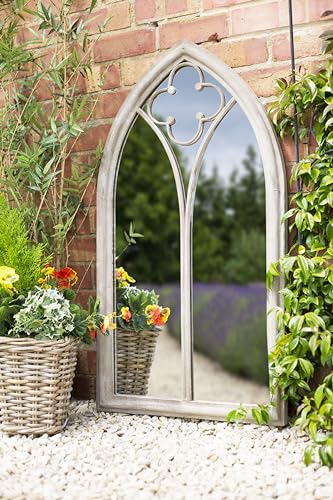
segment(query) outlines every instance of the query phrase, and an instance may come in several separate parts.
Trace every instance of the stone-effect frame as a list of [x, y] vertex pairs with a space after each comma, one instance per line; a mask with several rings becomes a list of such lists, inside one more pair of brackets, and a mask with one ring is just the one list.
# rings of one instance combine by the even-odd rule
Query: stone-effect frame
[[[286, 226], [279, 223], [287, 205], [287, 194], [285, 172], [283, 159], [276, 136], [263, 107], [254, 93], [237, 73], [208, 51], [189, 42], [183, 41], [165, 53], [153, 68], [135, 85], [122, 106], [114, 122], [106, 144], [98, 177], [97, 192], [97, 295], [100, 299], [103, 313], [115, 310], [115, 208], [117, 175], [123, 149], [132, 126], [141, 108], [156, 88], [168, 75], [176, 65], [186, 62], [197, 65], [208, 72], [234, 96], [251, 124], [256, 137], [264, 169], [266, 200], [266, 257], [267, 265], [277, 260], [285, 253], [287, 245]], [[101, 411], [171, 416], [206, 419], [225, 420], [228, 413], [239, 406], [239, 403], [201, 401], [193, 400], [193, 342], [192, 316], [185, 311], [192, 311], [191, 283], [192, 285], [191, 241], [192, 221], [190, 215], [181, 229], [181, 276], [183, 399], [167, 399], [115, 394], [115, 343], [113, 335], [106, 337], [99, 335], [97, 341], [97, 408]], [[270, 411], [270, 423], [276, 425], [286, 425], [287, 413], [286, 403], [276, 393], [273, 398], [275, 405]], [[268, 351], [271, 351], [275, 344], [277, 331], [274, 313], [267, 316], [267, 339]], [[281, 280], [267, 294], [267, 309], [280, 304], [278, 289], [284, 285]], [[244, 408], [248, 410], [248, 416], [245, 421], [252, 423], [251, 410], [256, 404], [243, 404]], [[183, 189], [173, 167], [178, 194]], [[180, 217], [185, 216], [186, 208], [180, 199]]]

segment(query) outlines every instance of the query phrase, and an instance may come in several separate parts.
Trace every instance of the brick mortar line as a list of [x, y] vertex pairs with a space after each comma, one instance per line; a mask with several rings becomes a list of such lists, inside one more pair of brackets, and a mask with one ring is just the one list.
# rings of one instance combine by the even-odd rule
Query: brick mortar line
[[[76, 151], [71, 154], [71, 156], [81, 156], [93, 154], [95, 151], [95, 149], [89, 149], [91, 150], [80, 151]], [[97, 179], [97, 178], [94, 177], [95, 183]], [[96, 205], [91, 205], [94, 207], [96, 207]], [[110, 129], [111, 131], [111, 128]]]
[[307, 0], [305, 3], [305, 15], [307, 20], [309, 20], [310, 16], [310, 8], [309, 4], [310, 0]]
[[272, 96], [259, 97], [259, 100], [261, 104], [265, 107], [265, 106], [270, 104], [277, 97], [274, 95], [270, 95]]
[[77, 234], [75, 235], [75, 239], [76, 241], [83, 240], [94, 240], [94, 234], [90, 233], [88, 234]]
[[155, 37], [155, 43], [156, 51], [160, 51], [161, 50], [160, 47], [160, 32], [159, 25], [156, 26]]
[[157, 14], [157, 16], [165, 16], [166, 14], [166, 7], [165, 2], [161, 2], [160, 0], [155, 1], [155, 10]]
[[[154, 22], [145, 22], [139, 25], [135, 24], [128, 27], [120, 28], [113, 28], [112, 30], [103, 32], [102, 34], [96, 33], [90, 35], [90, 40], [94, 40], [98, 38], [102, 41], [106, 37], [114, 35], [115, 37], [120, 34], [133, 33], [144, 30], [153, 31], [157, 31], [158, 28], [171, 24], [167, 18], [166, 22], [159, 23], [159, 21], [155, 21], [159, 24], [155, 26]], [[237, 40], [246, 37], [259, 35], [260, 36], [266, 36], [272, 33], [274, 34], [280, 31], [288, 31], [288, 25], [271, 28], [263, 30], [254, 31], [233, 35], [230, 31], [228, 36], [223, 38], [223, 40], [228, 39]], [[306, 27], [310, 29], [315, 26], [320, 26], [333, 25], [333, 19], [317, 19], [319, 20], [308, 22], [306, 21], [302, 23], [294, 24], [294, 30], [298, 28]], [[187, 22], [203, 19], [214, 18], [214, 15], [208, 15], [201, 16], [199, 13], [187, 18]], [[52, 44], [47, 47], [51, 48], [56, 44]], [[227, 22], [229, 27], [230, 20], [228, 17]], [[40, 49], [46, 48], [41, 45]]]
[[224, 6], [223, 5], [210, 8], [206, 8], [206, 10], [203, 6], [203, 11], [206, 12], [226, 11], [231, 10], [235, 10], [247, 8], [254, 6], [263, 5], [271, 3], [280, 3], [278, 2], [282, 0], [251, 0], [249, 1], [243, 0], [243, 2], [235, 4], [232, 4]]
[[130, 19], [130, 26], [131, 28], [136, 26], [137, 25], [136, 20], [135, 11], [135, 7], [133, 3], [129, 3]]
[[[288, 25], [272, 28], [262, 29], [257, 31], [241, 33], [236, 35], [230, 34], [220, 40], [229, 40], [236, 41], [250, 37], [254, 38], [258, 35], [261, 37], [278, 34], [282, 32], [288, 32]], [[132, 27], [117, 29], [114, 35], [115, 37], [119, 34], [133, 33], [143, 31], [157, 31], [160, 27], [169, 25], [166, 21], [166, 23], [158, 24], [158, 26], [152, 26], [152, 23], [147, 23], [139, 26], [138, 29], [133, 30]], [[300, 23], [294, 25], [294, 29], [304, 29], [302, 28], [310, 29], [317, 26], [321, 26], [325, 27], [327, 25], [333, 26], [333, 19], [325, 19], [316, 21]], [[113, 36], [114, 30], [102, 33], [102, 35], [96, 34], [91, 35], [90, 39], [93, 40], [97, 37], [100, 37], [100, 41], [103, 41], [106, 37]], [[195, 17], [187, 21], [203, 19], [203, 17]], [[112, 61], [116, 61], [119, 59], [115, 59]]]
[[[75, 158], [74, 159], [78, 156], [79, 157], [83, 157], [90, 154], [89, 151], [75, 151], [71, 153], [71, 156]], [[92, 182], [94, 181], [90, 181], [90, 183]], [[93, 151], [95, 150], [90, 150]]]
[[87, 93], [86, 94], [82, 93], [82, 95], [85, 95], [93, 97], [97, 97], [97, 99], [100, 95], [109, 94], [119, 94], [119, 92], [121, 89], [121, 87], [115, 87], [117, 88], [108, 89], [102, 90], [104, 89], [99, 90], [95, 90]]
[[[221, 40], [240, 41], [246, 38], [250, 38], [265, 37], [267, 38], [272, 35], [283, 34], [288, 34], [289, 30], [288, 26], [284, 26], [280, 27], [272, 28], [264, 30], [261, 30], [234, 35], [230, 35], [221, 39]], [[317, 21], [309, 23], [301, 23], [294, 26], [294, 34], [296, 30], [301, 31], [304, 29], [310, 29], [317, 26], [322, 26], [324, 27], [329, 24], [333, 27], [333, 20], [330, 21], [327, 20], [323, 21]]]
[[[285, 34], [289, 36], [289, 30], [288, 26], [280, 26], [269, 30], [251, 31], [253, 32], [242, 33], [238, 35], [231, 35], [227, 37], [222, 38], [221, 41], [226, 40], [234, 41], [236, 42], [252, 38], [264, 38], [268, 39], [272, 36]], [[329, 23], [327, 21], [324, 23], [319, 23], [315, 22], [311, 23], [298, 24], [294, 26], [294, 35], [306, 31], [311, 31], [314, 27], [318, 27], [320, 26], [325, 27], [329, 24], [333, 27], [333, 22]]]
[[188, 12], [190, 11], [186, 11], [184, 12], [180, 12], [176, 14], [172, 15], [164, 15], [160, 17], [154, 17], [141, 20], [136, 23], [137, 26], [147, 25], [147, 24], [164, 22], [166, 23], [170, 22], [171, 23], [177, 22], [183, 18], [186, 17], [205, 17], [201, 11], [196, 11]]
[[[282, 68], [290, 63], [290, 58], [285, 60], [277, 61], [267, 61], [263, 63], [253, 64], [254, 65], [243, 66], [236, 68], [231, 68], [239, 73], [248, 72], [253, 70], [254, 72], [258, 70], [265, 69], [277, 69]], [[296, 64], [304, 63], [309, 62], [316, 62], [320, 63], [318, 56], [308, 56], [295, 59]], [[321, 61], [325, 62], [331, 58], [323, 55]]]
[[232, 32], [232, 17], [229, 12], [226, 17], [227, 18], [227, 22], [228, 38]]
[[[251, 64], [249, 65], [236, 66], [232, 67], [233, 70], [240, 74], [247, 72], [270, 69], [275, 70], [290, 65], [290, 59], [278, 60], [273, 60], [272, 58], [268, 58], [265, 62]], [[101, 95], [116, 94], [120, 92], [129, 91], [135, 86], [135, 84], [129, 85], [125, 85], [121, 80], [120, 86], [114, 89], [102, 90], [89, 93], [89, 95], [96, 97]], [[330, 60], [330, 55], [324, 56], [320, 54], [308, 56], [298, 57], [297, 56], [295, 61], [298, 65], [309, 62], [324, 62]], [[103, 119], [103, 124], [109, 124], [110, 118], [104, 118], [102, 119], [92, 120], [88, 122], [89, 124]], [[168, 49], [159, 52], [158, 55], [163, 55]], [[213, 45], [205, 47], [208, 51]], [[145, 59], [149, 59], [149, 55], [145, 54]], [[124, 61], [133, 58], [125, 58]], [[220, 59], [223, 63], [223, 58]], [[137, 56], [138, 59], [141, 56]]]
[[[208, 48], [216, 46], [225, 42], [229, 42], [233, 43], [240, 42], [246, 42], [254, 39], [257, 40], [267, 40], [267, 46], [271, 46], [273, 41], [269, 35], [273, 34], [273, 36], [284, 35], [289, 35], [289, 31], [287, 27], [283, 27], [281, 28], [276, 28], [273, 33], [264, 31], [248, 33], [227, 37], [222, 38], [219, 42], [213, 42]], [[132, 56], [121, 57], [121, 58], [112, 60], [113, 63], [122, 63], [130, 60], [134, 61], [137, 59], [148, 59], [155, 55], [159, 56], [171, 49], [168, 48], [159, 48], [155, 50], [157, 51], [146, 53], [140, 54], [136, 54]], [[310, 24], [305, 25], [301, 24], [296, 27], [297, 29], [294, 34], [298, 35], [310, 31], [315, 26]], [[205, 41], [198, 44], [201, 45], [212, 42]], [[105, 62], [99, 62], [94, 65], [100, 65], [105, 64]]]
[[267, 50], [268, 56], [268, 61], [273, 62], [273, 37], [268, 37], [266, 43]]
[[[100, 125], [108, 125], [111, 127], [112, 124], [114, 120], [114, 117], [110, 118], [97, 118], [86, 122], [86, 125], [91, 128], [94, 128]], [[86, 153], [89, 151], [87, 150], [86, 151], [82, 151]], [[73, 153], [76, 153], [76, 151], [73, 151]]]
[[[199, 15], [202, 17], [209, 17], [210, 15], [223, 14], [227, 14], [233, 11], [238, 10], [245, 9], [258, 6], [267, 5], [274, 3], [279, 4], [280, 0], [252, 0], [252, 1], [239, 4], [235, 4], [224, 6], [219, 6], [212, 8], [205, 9], [202, 3], [202, 7], [196, 12], [191, 12], [187, 11], [183, 13], [176, 14], [175, 16], [170, 18], [176, 20], [181, 17], [188, 15]], [[169, 15], [159, 19], [170, 19]]]

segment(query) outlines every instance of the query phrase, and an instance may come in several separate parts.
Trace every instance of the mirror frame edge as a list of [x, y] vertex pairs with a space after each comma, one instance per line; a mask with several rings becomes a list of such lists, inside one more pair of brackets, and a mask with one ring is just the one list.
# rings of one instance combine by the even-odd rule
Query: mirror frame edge
[[[122, 151], [132, 124], [139, 109], [162, 79], [166, 77], [174, 65], [182, 61], [186, 60], [205, 68], [233, 94], [237, 92], [237, 100], [251, 124], [257, 139], [264, 166], [266, 198], [266, 221], [270, 221], [273, 228], [267, 236], [267, 266], [286, 252], [287, 244], [286, 225], [280, 225], [280, 218], [285, 211], [287, 204], [287, 190], [283, 157], [274, 131], [258, 98], [238, 74], [217, 57], [205, 49], [187, 41], [182, 41], [163, 55], [157, 63], [134, 87], [124, 102], [115, 119], [105, 146], [97, 184], [97, 229], [96, 233], [97, 247], [97, 295], [101, 300], [102, 311], [114, 310], [115, 287], [114, 283], [115, 227], [109, 232], [110, 222], [106, 215], [111, 213], [115, 221], [115, 187]], [[97, 354], [96, 401], [98, 410], [144, 414], [225, 420], [228, 412], [238, 407], [240, 403], [213, 403], [209, 402], [146, 398], [134, 396], [122, 396], [115, 393], [114, 345], [110, 338], [105, 338], [99, 334], [97, 340]], [[287, 421], [287, 403], [281, 400], [278, 392], [271, 398], [275, 405], [270, 414], [272, 425], [284, 426]], [[276, 338], [276, 322], [273, 314], [267, 320], [267, 340], [269, 352], [274, 345]], [[280, 304], [278, 289], [284, 284], [281, 280], [267, 295], [267, 307]], [[112, 247], [105, 245], [105, 233]], [[250, 409], [257, 406], [244, 404], [243, 407]], [[253, 418], [247, 418], [245, 422], [254, 422]]]

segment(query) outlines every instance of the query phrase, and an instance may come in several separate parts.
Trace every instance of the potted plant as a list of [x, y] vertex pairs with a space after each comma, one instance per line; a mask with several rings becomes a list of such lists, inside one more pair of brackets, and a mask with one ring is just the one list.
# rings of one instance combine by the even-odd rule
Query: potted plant
[[62, 430], [66, 424], [77, 356], [78, 345], [80, 341], [89, 342], [97, 326], [102, 320], [98, 312], [98, 301], [90, 300], [88, 310], [74, 303], [75, 293], [72, 287], [77, 282], [77, 273], [67, 266], [58, 271], [46, 263], [42, 245], [34, 245], [29, 242], [24, 226], [24, 213], [17, 209], [10, 208], [4, 199], [0, 197], [0, 429], [10, 434], [53, 434]]
[[106, 316], [101, 327], [103, 334], [110, 328], [115, 331], [115, 336], [117, 368], [117, 392], [121, 394], [147, 395], [150, 372], [156, 347], [157, 338], [161, 332], [161, 328], [167, 321], [170, 314], [170, 308], [159, 306], [158, 301], [159, 297], [154, 290], [146, 290], [134, 286], [135, 279], [128, 275], [124, 268], [120, 267], [116, 271], [117, 293], [117, 311]]

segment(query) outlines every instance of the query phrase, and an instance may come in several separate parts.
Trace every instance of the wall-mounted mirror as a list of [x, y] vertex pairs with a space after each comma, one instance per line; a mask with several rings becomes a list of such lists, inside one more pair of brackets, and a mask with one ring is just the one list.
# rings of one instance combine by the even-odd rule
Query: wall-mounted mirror
[[[101, 409], [139, 413], [224, 419], [229, 411], [242, 404], [251, 420], [251, 409], [258, 404], [268, 404], [271, 399], [268, 380], [268, 352], [275, 343], [275, 316], [267, 317], [267, 308], [279, 303], [277, 292], [265, 290], [266, 264], [276, 259], [284, 252], [284, 231], [279, 222], [286, 200], [283, 166], [276, 140], [264, 111], [257, 99], [236, 74], [208, 52], [185, 42], [169, 52], [133, 90], [116, 119], [106, 147], [98, 182], [98, 292], [105, 312], [118, 310], [119, 324], [110, 337], [98, 338], [98, 404]], [[171, 309], [168, 321], [146, 333], [132, 325], [139, 295], [153, 290], [159, 297], [160, 307]], [[276, 394], [270, 416], [273, 423], [284, 424], [286, 410]], [[154, 297], [147, 295], [148, 302], [144, 302], [148, 325], [155, 307]], [[124, 270], [137, 281], [120, 286], [116, 276]], [[132, 231], [144, 235], [128, 246], [128, 229], [131, 225]], [[107, 242], [103, 237], [107, 228], [113, 229]]]

